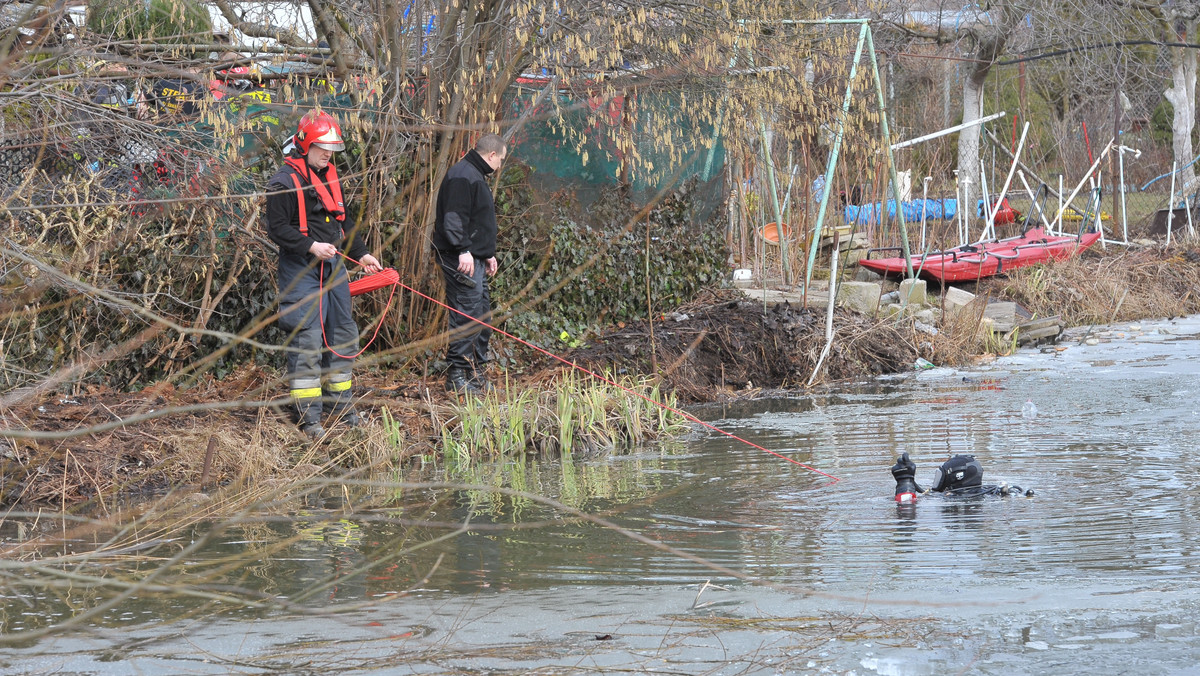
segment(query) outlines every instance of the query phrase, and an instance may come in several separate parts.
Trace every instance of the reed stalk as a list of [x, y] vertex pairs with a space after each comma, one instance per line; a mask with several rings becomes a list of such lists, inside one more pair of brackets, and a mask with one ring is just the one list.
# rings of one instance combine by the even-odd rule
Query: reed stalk
[[595, 380], [583, 378], [569, 372], [563, 374], [541, 391], [511, 388], [481, 397], [469, 397], [453, 406], [453, 423], [442, 427], [443, 457], [449, 470], [462, 469], [473, 461], [489, 461], [505, 458], [521, 458], [527, 455], [546, 457], [568, 457], [576, 454], [591, 455], [624, 451], [649, 441], [674, 437], [687, 429], [685, 418], [663, 406], [672, 406], [675, 401], [647, 380], [625, 379], [619, 387]]

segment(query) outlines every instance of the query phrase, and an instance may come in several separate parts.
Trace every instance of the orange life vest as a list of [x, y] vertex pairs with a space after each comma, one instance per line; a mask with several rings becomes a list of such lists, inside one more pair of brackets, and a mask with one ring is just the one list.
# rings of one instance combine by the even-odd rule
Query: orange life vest
[[302, 235], [307, 236], [308, 232], [307, 211], [303, 188], [299, 176], [302, 173], [311, 185], [315, 187], [318, 196], [327, 211], [338, 221], [344, 221], [346, 217], [342, 192], [335, 165], [330, 162], [326, 176], [329, 186], [318, 177], [314, 181], [311, 171], [304, 158], [288, 158], [284, 161], [293, 169], [292, 178], [296, 191], [298, 206], [299, 228]]

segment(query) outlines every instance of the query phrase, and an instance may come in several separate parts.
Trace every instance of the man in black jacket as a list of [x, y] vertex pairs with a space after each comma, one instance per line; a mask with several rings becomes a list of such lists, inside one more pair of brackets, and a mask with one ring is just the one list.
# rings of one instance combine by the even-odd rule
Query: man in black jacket
[[344, 226], [347, 221], [341, 186], [332, 160], [334, 152], [344, 150], [341, 128], [330, 114], [313, 110], [303, 117], [293, 138], [294, 148], [280, 170], [268, 182], [266, 217], [268, 236], [279, 248], [277, 281], [280, 294], [280, 328], [289, 334], [287, 365], [292, 397], [301, 431], [314, 440], [326, 433], [320, 422], [323, 408], [354, 426], [358, 420], [351, 403], [352, 363], [358, 349], [358, 329], [352, 317], [347, 271], [338, 247], [345, 246], [350, 257], [371, 273], [382, 270], [376, 258], [369, 253], [360, 236], [347, 238]]
[[488, 277], [495, 275], [498, 267], [496, 256], [497, 227], [493, 197], [486, 177], [499, 169], [506, 156], [506, 144], [497, 134], [487, 134], [478, 139], [474, 149], [448, 171], [438, 191], [433, 244], [445, 281], [447, 303], [452, 309], [448, 318], [449, 336], [447, 389], [456, 392], [478, 393], [491, 387], [484, 375], [491, 329], [471, 319], [490, 322], [491, 311]]

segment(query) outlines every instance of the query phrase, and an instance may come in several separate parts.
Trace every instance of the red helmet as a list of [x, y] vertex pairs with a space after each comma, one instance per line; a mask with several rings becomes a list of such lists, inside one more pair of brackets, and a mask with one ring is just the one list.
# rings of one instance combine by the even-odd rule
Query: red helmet
[[298, 125], [298, 130], [294, 138], [297, 146], [302, 154], [307, 154], [311, 145], [333, 151], [342, 151], [345, 147], [340, 127], [332, 115], [322, 111], [312, 110], [303, 116]]

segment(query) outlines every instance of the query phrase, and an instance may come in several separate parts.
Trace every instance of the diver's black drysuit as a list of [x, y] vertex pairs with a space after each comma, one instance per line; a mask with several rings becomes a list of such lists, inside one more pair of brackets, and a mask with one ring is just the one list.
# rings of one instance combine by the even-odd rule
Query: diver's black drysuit
[[[971, 455], [955, 455], [945, 462], [935, 471], [934, 484], [930, 490], [952, 497], [967, 497], [991, 495], [1020, 495], [1033, 496], [1033, 490], [1024, 491], [1020, 486], [1004, 484], [982, 485], [982, 465]], [[916, 466], [905, 451], [890, 470], [896, 481], [896, 501], [902, 503], [912, 502], [919, 496], [929, 491], [920, 487], [915, 481]]]

